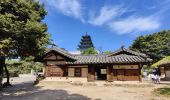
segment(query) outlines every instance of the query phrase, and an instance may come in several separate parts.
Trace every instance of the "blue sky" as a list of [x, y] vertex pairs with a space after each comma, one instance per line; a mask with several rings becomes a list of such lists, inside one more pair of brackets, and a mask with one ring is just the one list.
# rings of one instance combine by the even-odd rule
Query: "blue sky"
[[45, 7], [49, 14], [45, 17], [44, 21], [48, 26], [48, 32], [50, 33], [53, 40], [55, 44], [62, 48], [64, 48], [70, 51], [76, 51], [78, 45], [83, 34], [84, 36], [87, 31], [91, 35], [94, 45], [96, 49], [102, 49], [103, 51], [108, 50], [113, 51], [119, 48], [123, 45], [128, 48], [139, 35], [144, 35], [149, 34], [163, 30], [170, 29], [170, 0], [39, 0], [40, 2], [45, 4]]

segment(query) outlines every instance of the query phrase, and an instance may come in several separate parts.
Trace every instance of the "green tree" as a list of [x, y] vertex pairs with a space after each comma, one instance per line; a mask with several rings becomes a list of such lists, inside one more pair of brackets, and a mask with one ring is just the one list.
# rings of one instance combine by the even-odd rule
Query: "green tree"
[[102, 53], [107, 55], [113, 53], [110, 51], [105, 51]]
[[20, 70], [20, 73], [25, 74], [26, 73], [30, 73], [31, 72], [31, 68], [32, 69], [37, 72], [40, 71], [42, 71], [44, 66], [43, 64], [39, 62], [35, 62], [34, 59], [35, 58], [31, 56], [29, 57], [28, 57], [20, 61], [21, 65], [20, 66], [21, 71], [22, 69], [22, 73]]
[[156, 62], [166, 56], [170, 55], [170, 30], [166, 30], [168, 31], [163, 31], [159, 32], [144, 36], [140, 36], [135, 40], [130, 48], [130, 49], [140, 52], [142, 52], [148, 55], [152, 58], [154, 62]]
[[35, 58], [31, 56], [24, 59], [20, 60], [6, 60], [6, 65], [8, 68], [10, 75], [11, 76], [15, 77], [19, 75], [20, 74], [26, 74], [30, 73], [32, 69], [37, 72], [42, 71], [43, 71], [43, 67], [44, 67], [43, 63], [39, 62], [35, 62], [34, 59]]
[[81, 53], [84, 55], [94, 54], [98, 54], [98, 53], [95, 49], [91, 47], [92, 48], [89, 48]]
[[47, 32], [47, 25], [44, 23], [42, 21], [47, 13], [44, 8], [44, 6], [35, 0], [0, 0], [0, 65], [1, 71], [0, 76], [2, 76], [3, 72], [2, 70], [4, 66], [7, 76], [7, 80], [6, 84], [9, 84], [9, 74], [5, 64], [5, 59], [8, 58], [15, 57], [19, 57], [22, 59], [29, 56], [37, 57], [41, 55], [45, 50], [47, 45], [49, 44], [49, 40], [50, 36]]

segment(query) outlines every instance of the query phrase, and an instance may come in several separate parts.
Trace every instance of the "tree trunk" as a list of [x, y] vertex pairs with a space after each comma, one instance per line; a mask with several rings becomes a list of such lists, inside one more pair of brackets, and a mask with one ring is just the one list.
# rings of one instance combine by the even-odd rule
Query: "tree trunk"
[[3, 69], [4, 65], [3, 61], [4, 61], [2, 56], [0, 56], [0, 89], [2, 89], [2, 85], [3, 75]]
[[9, 72], [6, 66], [6, 64], [4, 66], [5, 68], [5, 72], [7, 77], [7, 81], [6, 84], [10, 84], [9, 79], [10, 81], [10, 77]]
[[[5, 68], [5, 72], [7, 77], [7, 83], [6, 81], [3, 85], [3, 87], [6, 86], [11, 86], [10, 81], [9, 83], [10, 77], [9, 72], [6, 66], [5, 61], [5, 57], [3, 56], [1, 56], [1, 62], [0, 63], [2, 72], [2, 76], [3, 76], [3, 66]], [[2, 77], [2, 78], [3, 78], [4, 77]], [[1, 81], [1, 83], [2, 83], [2, 82]]]

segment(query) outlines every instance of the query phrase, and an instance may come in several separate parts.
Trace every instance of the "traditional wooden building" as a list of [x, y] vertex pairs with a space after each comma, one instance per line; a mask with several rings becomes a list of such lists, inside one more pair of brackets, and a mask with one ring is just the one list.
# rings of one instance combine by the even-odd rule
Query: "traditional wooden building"
[[170, 80], [170, 56], [169, 56], [167, 57], [166, 57], [156, 63], [155, 65], [158, 67], [160, 75], [162, 76], [166, 76], [164, 77], [165, 81], [166, 79]]
[[119, 80], [122, 81], [126, 81], [126, 80], [130, 81], [137, 80], [141, 81], [141, 69], [144, 64], [147, 64], [153, 61], [144, 54], [135, 52], [130, 50], [123, 47], [122, 47], [116, 51], [109, 55], [100, 54], [96, 55], [75, 55], [71, 54], [64, 50], [57, 47], [52, 47], [54, 48], [49, 49], [43, 57], [43, 61], [45, 65], [45, 77], [66, 77], [67, 79], [72, 78], [84, 78], [88, 81], [102, 80], [113, 81]]
[[170, 63], [165, 63], [167, 64], [163, 64], [159, 65], [159, 71], [161, 76], [165, 75], [163, 76], [166, 76], [163, 78], [170, 80]]

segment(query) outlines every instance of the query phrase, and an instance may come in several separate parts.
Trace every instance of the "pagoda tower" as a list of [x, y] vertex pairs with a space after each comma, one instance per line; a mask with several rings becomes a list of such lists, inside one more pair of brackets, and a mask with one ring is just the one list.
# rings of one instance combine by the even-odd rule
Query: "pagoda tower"
[[86, 33], [86, 35], [82, 36], [81, 41], [80, 39], [80, 44], [78, 46], [78, 50], [83, 51], [87, 50], [89, 48], [94, 48], [94, 46], [92, 42], [91, 36]]

